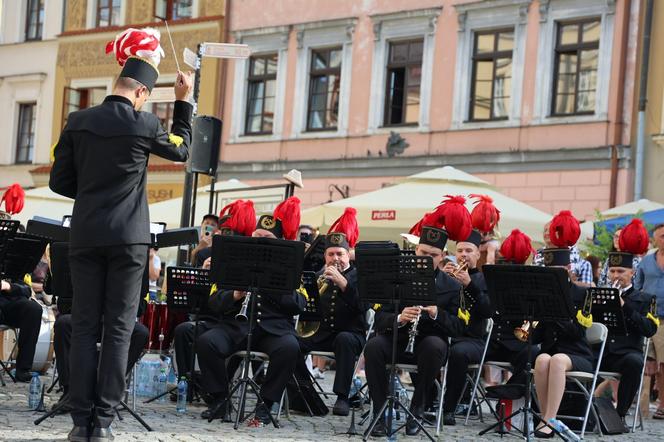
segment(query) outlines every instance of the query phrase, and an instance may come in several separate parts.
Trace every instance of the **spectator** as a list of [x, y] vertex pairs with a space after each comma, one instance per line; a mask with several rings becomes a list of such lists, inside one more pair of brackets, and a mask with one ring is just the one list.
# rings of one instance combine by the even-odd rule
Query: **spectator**
[[[657, 300], [657, 317], [664, 317], [664, 224], [658, 224], [653, 231], [653, 241], [656, 248], [655, 253], [646, 255], [642, 260], [638, 267], [634, 281], [634, 287], [636, 291], [641, 290], [647, 294], [656, 296]], [[657, 364], [657, 387], [659, 399], [659, 405], [652, 417], [656, 419], [664, 419], [664, 327], [659, 327], [656, 334], [651, 338], [652, 346]]]
[[203, 217], [200, 229], [200, 237], [199, 244], [192, 250], [190, 262], [194, 264], [195, 267], [202, 267], [203, 262], [211, 255], [212, 236], [219, 227], [219, 218], [213, 214], [208, 214]]
[[149, 288], [150, 300], [156, 300], [158, 289], [158, 281], [160, 276], [161, 270], [161, 260], [157, 254], [156, 249], [151, 247], [149, 250]]
[[600, 264], [601, 262], [599, 258], [593, 255], [590, 255], [586, 257], [586, 259], [591, 265], [593, 277], [593, 281], [595, 285], [598, 285], [601, 271]]

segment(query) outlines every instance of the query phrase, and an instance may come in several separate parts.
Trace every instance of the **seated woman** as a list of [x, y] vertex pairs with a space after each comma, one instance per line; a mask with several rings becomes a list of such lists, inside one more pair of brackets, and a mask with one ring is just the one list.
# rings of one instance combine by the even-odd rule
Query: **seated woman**
[[[534, 382], [543, 420], [547, 422], [551, 419], [556, 417], [565, 389], [566, 381], [565, 372], [570, 371], [593, 371], [593, 355], [585, 336], [586, 328], [575, 319], [571, 319], [567, 321], [540, 323], [533, 331], [533, 343], [541, 343], [541, 350], [536, 359], [535, 364]], [[546, 266], [563, 267], [569, 267], [569, 248], [547, 249], [543, 252], [550, 255], [551, 259], [545, 259]], [[584, 304], [586, 289], [578, 286], [570, 281], [570, 296], [577, 309]], [[540, 423], [535, 432], [535, 437], [546, 438], [553, 437], [552, 429]]]

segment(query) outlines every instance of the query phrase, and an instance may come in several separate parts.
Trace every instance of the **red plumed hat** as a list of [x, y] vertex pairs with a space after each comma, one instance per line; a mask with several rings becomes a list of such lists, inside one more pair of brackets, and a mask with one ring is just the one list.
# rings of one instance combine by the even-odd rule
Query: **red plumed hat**
[[22, 187], [18, 183], [14, 183], [6, 189], [0, 201], [0, 205], [3, 201], [5, 204], [5, 208], [7, 213], [11, 215], [20, 213], [24, 207], [25, 193]]
[[414, 225], [410, 228], [409, 233], [410, 234], [420, 237], [422, 228], [425, 225], [424, 222], [426, 218], [431, 214], [427, 213]]
[[550, 240], [555, 246], [563, 248], [566, 247], [570, 247], [577, 243], [580, 236], [580, 223], [569, 210], [562, 210], [551, 221], [549, 229]]
[[273, 215], [275, 219], [281, 221], [284, 239], [295, 240], [300, 224], [300, 199], [294, 196], [291, 196], [279, 204], [274, 210]]
[[331, 226], [327, 233], [333, 233], [333, 232], [345, 234], [350, 248], [354, 248], [359, 237], [359, 228], [356, 216], [357, 212], [355, 208], [347, 207], [342, 214]]
[[470, 213], [465, 206], [465, 198], [462, 196], [445, 195], [446, 199], [429, 215], [424, 219], [423, 226], [432, 226], [437, 227], [442, 225], [449, 235], [449, 239], [456, 241], [466, 241], [472, 230], [472, 222]]
[[514, 229], [510, 234], [503, 242], [500, 248], [500, 255], [507, 261], [517, 264], [524, 264], [534, 250], [531, 243], [531, 239], [529, 236], [517, 229]]
[[637, 255], [643, 255], [648, 251], [649, 245], [649, 236], [647, 230], [640, 219], [634, 218], [628, 225], [621, 230], [619, 237], [619, 246], [621, 251]]
[[164, 56], [164, 52], [160, 44], [160, 34], [159, 30], [152, 28], [137, 29], [133, 28], [129, 28], [115, 36], [114, 40], [108, 42], [105, 49], [106, 54], [113, 53], [119, 65], [123, 67], [129, 57], [134, 56], [149, 60], [156, 67], [159, 65], [160, 61]]
[[483, 233], [487, 233], [492, 231], [500, 220], [500, 212], [493, 203], [493, 199], [487, 195], [471, 194], [470, 198], [478, 198], [471, 213], [472, 226], [479, 231]]
[[256, 215], [253, 201], [249, 200], [239, 200], [234, 203], [231, 211], [230, 212], [230, 217], [219, 227], [227, 227], [237, 234], [240, 234], [244, 236], [251, 236], [255, 229], [256, 225]]

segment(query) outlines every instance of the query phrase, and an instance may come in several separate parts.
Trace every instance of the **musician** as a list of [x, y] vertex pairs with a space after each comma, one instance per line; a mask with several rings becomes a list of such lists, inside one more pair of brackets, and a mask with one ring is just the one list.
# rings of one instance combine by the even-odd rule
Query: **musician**
[[0, 324], [5, 324], [20, 329], [18, 336], [18, 353], [16, 359], [16, 370], [14, 378], [20, 382], [31, 382], [31, 369], [38, 340], [41, 326], [42, 308], [38, 303], [31, 300], [31, 288], [25, 282], [10, 282], [2, 279], [0, 294]]
[[[62, 395], [54, 407], [58, 407], [58, 414], [63, 414], [70, 413], [72, 409], [69, 403], [69, 395], [70, 375], [69, 358], [71, 343], [72, 326], [71, 321], [71, 314], [60, 314], [57, 318], [54, 325], [53, 347], [54, 347], [58, 381], [62, 390]], [[127, 363], [126, 374], [129, 374], [135, 364], [141, 356], [149, 338], [149, 330], [145, 325], [137, 321], [134, 325], [130, 340]], [[145, 311], [147, 303], [143, 298], [140, 302], [137, 317], [140, 317]]]
[[468, 323], [462, 336], [452, 339], [448, 364], [446, 392], [444, 400], [443, 417], [445, 425], [455, 425], [455, 410], [464, 386], [469, 364], [479, 363], [484, 349], [486, 320], [491, 317], [491, 307], [483, 274], [477, 268], [477, 264], [480, 257], [479, 247], [481, 243], [482, 237], [479, 231], [473, 229], [465, 241], [457, 242], [455, 256], [458, 263], [464, 263], [460, 265], [451, 263], [446, 264], [443, 271], [460, 282], [463, 287], [460, 295], [465, 301], [466, 308], [470, 314]]
[[[265, 424], [270, 423], [269, 410], [273, 403], [279, 402], [286, 384], [293, 374], [300, 352], [300, 348], [296, 337], [294, 316], [299, 315], [306, 307], [306, 298], [298, 291], [294, 291], [290, 296], [273, 297], [265, 293], [251, 294], [256, 297], [256, 320], [252, 337], [252, 349], [269, 354], [270, 360], [266, 376], [259, 392], [265, 404], [256, 408], [256, 418]], [[200, 336], [195, 344], [202, 375], [202, 384], [205, 391], [212, 396], [213, 402], [209, 409], [203, 412], [202, 417], [210, 420], [223, 417], [226, 413], [228, 405], [228, 378], [226, 368], [226, 359], [235, 352], [246, 348], [246, 339], [249, 325], [246, 320], [241, 320], [235, 317], [241, 310], [247, 295], [245, 291], [217, 291], [212, 293], [209, 302], [210, 309], [218, 314], [220, 319], [220, 323]], [[270, 215], [262, 215], [253, 236], [277, 239], [283, 239], [285, 235], [282, 226], [282, 221]], [[286, 236], [294, 239], [297, 229], [297, 224], [292, 233]], [[249, 302], [246, 315], [250, 315], [251, 303]]]
[[[333, 392], [338, 396], [332, 411], [335, 415], [348, 416], [350, 408], [348, 397], [355, 363], [365, 345], [365, 313], [367, 308], [360, 299], [357, 286], [357, 269], [350, 264], [349, 251], [356, 243], [349, 243], [348, 237], [357, 240], [357, 234], [339, 232], [338, 230], [346, 231], [349, 224], [345, 217], [355, 218], [355, 214], [341, 216], [342, 228], [335, 228], [336, 232], [328, 233], [325, 239], [325, 267], [315, 274], [319, 278], [323, 278], [328, 287], [319, 297], [318, 310], [321, 317], [320, 328], [313, 336], [300, 339], [300, 347], [303, 355], [315, 350], [322, 351], [333, 351], [335, 355], [336, 369]], [[306, 373], [306, 366], [302, 358], [298, 365], [299, 373]]]
[[[541, 350], [535, 361], [534, 381], [541, 410], [542, 419], [546, 422], [556, 417], [562, 398], [566, 384], [565, 371], [578, 371], [591, 372], [593, 367], [593, 355], [585, 336], [586, 328], [591, 325], [581, 312], [576, 319], [556, 322], [541, 322], [535, 327], [531, 328], [533, 343], [541, 343]], [[570, 251], [568, 247], [562, 248], [550, 248], [542, 250], [542, 260], [545, 266], [566, 268], [571, 278]], [[569, 280], [570, 295], [576, 311], [582, 310], [586, 300], [586, 289]], [[554, 437], [553, 431], [548, 427], [541, 424], [535, 432], [535, 437], [546, 438]], [[584, 322], [583, 326], [579, 321]]]
[[[424, 226], [421, 230], [420, 240], [416, 250], [416, 256], [430, 256], [433, 261], [437, 299], [436, 305], [419, 307], [411, 306], [403, 308], [397, 317], [398, 327], [398, 361], [417, 364], [418, 374], [410, 410], [417, 418], [421, 419], [427, 399], [426, 395], [431, 391], [434, 381], [445, 361], [448, 348], [447, 338], [461, 335], [464, 330], [464, 325], [458, 316], [460, 283], [438, 268], [443, 258], [443, 252], [448, 236], [445, 230], [430, 226]], [[385, 366], [391, 362], [393, 320], [395, 314], [392, 306], [387, 305], [378, 309], [374, 323], [377, 334], [367, 342], [364, 353], [365, 357], [365, 369], [374, 411], [377, 414], [387, 397], [388, 377]], [[413, 355], [404, 354], [409, 338], [409, 325], [420, 315]], [[379, 437], [386, 435], [385, 422], [381, 417], [372, 431], [372, 436]], [[419, 428], [414, 420], [408, 419], [406, 429], [408, 435], [418, 434]]]
[[[192, 86], [191, 75], [178, 72], [174, 88], [175, 97], [172, 134], [163, 129], [158, 118], [151, 112], [140, 112], [159, 76], [157, 66], [161, 52], [158, 39], [153, 30], [128, 29], [107, 45], [123, 68], [111, 94], [99, 105], [69, 114], [67, 123], [53, 150], [54, 160], [50, 175], [49, 187], [56, 193], [75, 199], [70, 234], [70, 264], [74, 293], [72, 309], [72, 334], [70, 363], [77, 368], [77, 381], [69, 385], [74, 427], [69, 435], [69, 441], [112, 440], [110, 425], [125, 389], [125, 376], [130, 338], [137, 312], [142, 278], [151, 241], [146, 186], [147, 164], [151, 153], [180, 163], [187, 160], [191, 134], [192, 105], [186, 101]], [[97, 364], [96, 342], [103, 326], [102, 350]], [[126, 55], [138, 51], [144, 58]]]
[[[636, 291], [632, 285], [634, 254], [629, 252], [611, 252], [607, 261], [609, 265], [608, 278], [612, 287], [620, 289], [620, 302], [625, 320], [626, 336], [615, 336], [610, 333], [605, 345], [604, 354], [601, 363], [601, 370], [606, 371], [617, 372], [621, 374], [618, 390], [618, 397], [616, 409], [625, 427], [625, 432], [629, 431], [625, 422], [625, 417], [638, 390], [643, 368], [643, 338], [649, 338], [656, 333], [658, 325], [657, 312], [650, 311], [653, 296], [640, 291]], [[643, 228], [645, 239], [648, 235], [647, 231]], [[627, 228], [623, 230], [627, 234], [631, 231]], [[598, 348], [595, 355], [598, 356]]]

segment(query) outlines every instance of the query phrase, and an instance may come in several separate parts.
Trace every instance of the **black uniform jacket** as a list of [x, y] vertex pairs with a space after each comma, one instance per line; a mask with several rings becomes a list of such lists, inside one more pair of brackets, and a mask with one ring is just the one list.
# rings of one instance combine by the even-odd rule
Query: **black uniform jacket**
[[174, 107], [172, 133], [167, 133], [162, 127], [158, 118], [152, 113], [135, 111], [130, 101], [123, 97], [111, 95], [107, 97], [102, 104], [70, 114], [66, 125], [54, 150], [55, 160], [51, 170], [49, 186], [56, 193], [75, 199], [71, 224], [70, 247], [90, 247], [135, 244], [150, 244], [149, 215], [146, 193], [147, 162], [151, 153], [170, 160], [183, 162], [187, 160], [191, 136], [192, 105], [183, 101], [176, 101]]
[[9, 291], [2, 291], [0, 294], [0, 325], [3, 320], [2, 307], [11, 303], [21, 298], [29, 299], [32, 294], [30, 287], [23, 283], [19, 282], [17, 283], [10, 283], [10, 287], [11, 287]]
[[[576, 318], [564, 321], [552, 322], [540, 322], [534, 330], [532, 339], [534, 344], [541, 343], [541, 348], [540, 353], [546, 353], [552, 355], [557, 353], [561, 353], [580, 356], [592, 361], [593, 355], [585, 336], [586, 328], [581, 325]], [[586, 289], [570, 282], [570, 295], [575, 306], [575, 314], [583, 305], [586, 293]]]
[[[303, 295], [295, 291], [291, 295], [283, 296], [273, 296], [266, 294], [251, 295], [256, 297], [256, 310], [255, 314], [256, 322], [255, 326], [272, 335], [281, 336], [289, 334], [295, 335], [295, 322], [293, 316], [299, 315], [304, 309], [306, 305], [306, 300]], [[208, 302], [210, 309], [219, 316], [221, 324], [227, 331], [235, 342], [242, 340], [248, 332], [248, 321], [239, 321], [235, 319], [236, 314], [240, 312], [243, 300], [235, 301], [233, 297], [233, 291], [218, 291], [211, 294]], [[250, 317], [251, 305], [250, 301], [247, 311], [247, 317]]]
[[[605, 346], [604, 355], [611, 355], [618, 356], [633, 352], [642, 353], [643, 347], [643, 337], [649, 338], [655, 334], [657, 330], [657, 325], [651, 320], [646, 317], [649, 309], [652, 296], [636, 290], [632, 286], [622, 294], [624, 300], [624, 304], [622, 308], [625, 321], [627, 336], [614, 336], [610, 332]], [[595, 348], [597, 354], [600, 348]]]
[[[350, 266], [346, 271], [342, 272], [347, 281], [346, 291], [342, 292], [336, 285], [330, 285], [324, 294], [319, 297], [318, 310], [321, 315], [321, 321], [320, 328], [314, 336], [309, 339], [323, 340], [341, 331], [346, 331], [356, 333], [364, 336], [366, 327], [365, 313], [369, 307], [360, 300], [357, 282], [357, 271], [354, 266]], [[322, 275], [324, 269], [316, 273], [316, 277]]]
[[[439, 336], [443, 338], [459, 337], [465, 331], [465, 326], [462, 320], [458, 318], [458, 312], [461, 284], [443, 272], [437, 269], [434, 276], [437, 295], [437, 300], [438, 314], [435, 320], [431, 319], [429, 315], [425, 313], [421, 315], [418, 325], [418, 336], [422, 337], [432, 335]], [[392, 332], [394, 316], [394, 305], [383, 305], [378, 310], [375, 316], [375, 328], [378, 333], [388, 334]], [[408, 324], [404, 326], [399, 327], [399, 333], [407, 335], [410, 328]]]
[[486, 283], [483, 274], [477, 269], [471, 269], [469, 273], [471, 280], [468, 286], [462, 289], [464, 295], [466, 308], [470, 314], [470, 319], [462, 336], [453, 341], [461, 341], [470, 338], [477, 339], [485, 336], [486, 320], [492, 316], [491, 303], [488, 294]]

